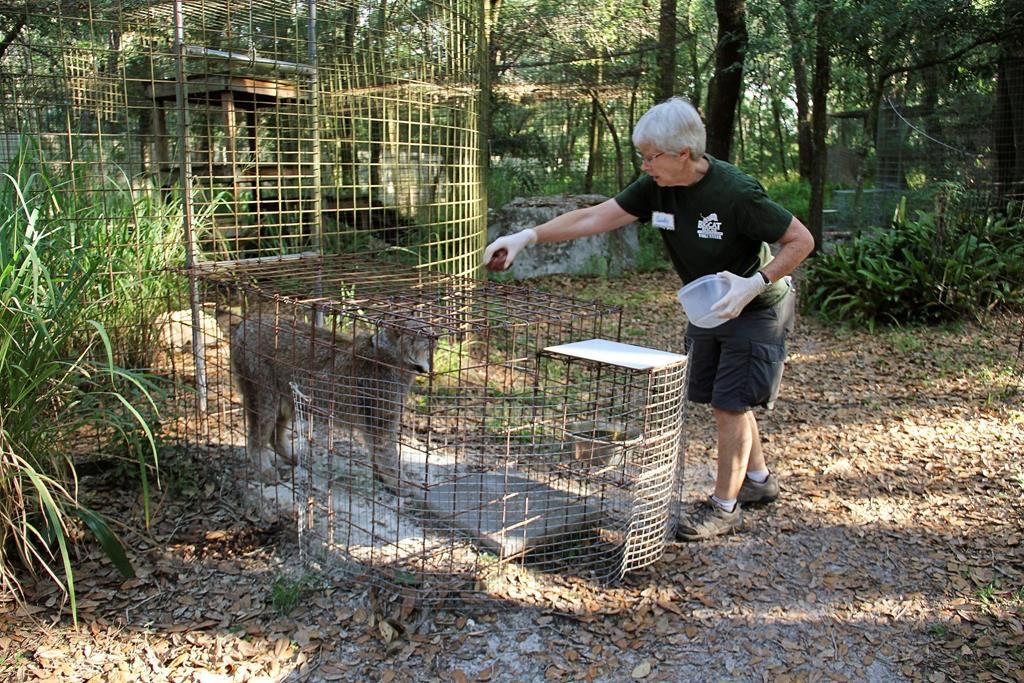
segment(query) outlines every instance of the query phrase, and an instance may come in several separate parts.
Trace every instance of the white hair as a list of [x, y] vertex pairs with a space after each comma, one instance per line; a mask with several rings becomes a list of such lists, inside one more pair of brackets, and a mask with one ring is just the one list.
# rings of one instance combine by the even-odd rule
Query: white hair
[[706, 132], [704, 124], [698, 112], [689, 101], [681, 97], [673, 97], [652, 107], [640, 118], [633, 129], [632, 140], [634, 146], [650, 145], [663, 152], [677, 154], [688, 148], [692, 158], [699, 159], [704, 155], [706, 144]]

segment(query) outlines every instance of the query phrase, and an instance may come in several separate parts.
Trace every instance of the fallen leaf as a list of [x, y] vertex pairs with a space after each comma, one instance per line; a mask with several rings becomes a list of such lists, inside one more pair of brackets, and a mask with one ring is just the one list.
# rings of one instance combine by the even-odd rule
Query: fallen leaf
[[397, 630], [390, 624], [388, 620], [381, 620], [378, 625], [379, 630], [382, 638], [387, 645], [397, 638], [399, 634]]
[[652, 667], [649, 661], [644, 661], [632, 669], [631, 676], [634, 679], [642, 679], [647, 677], [652, 672]]

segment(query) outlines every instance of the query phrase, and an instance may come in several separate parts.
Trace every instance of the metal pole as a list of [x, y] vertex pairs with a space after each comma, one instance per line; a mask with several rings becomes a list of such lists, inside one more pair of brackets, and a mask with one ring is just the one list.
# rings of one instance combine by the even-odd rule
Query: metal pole
[[[316, 0], [307, 0], [307, 55], [310, 68], [309, 78], [311, 106], [310, 104], [312, 135], [312, 158], [314, 186], [313, 203], [313, 217], [314, 223], [313, 238], [313, 249], [323, 257], [322, 178], [320, 130], [320, 100], [317, 40], [317, 15]], [[323, 308], [318, 308], [315, 320], [318, 325], [324, 324]], [[316, 296], [322, 296], [322, 283], [318, 277]], [[319, 269], [323, 268], [322, 259], [316, 264]]]
[[313, 248], [322, 254], [323, 234], [322, 207], [322, 174], [321, 163], [319, 107], [320, 94], [319, 89], [317, 39], [317, 21], [316, 0], [307, 0], [307, 50], [309, 66], [309, 80], [311, 104], [310, 108], [312, 120], [312, 159], [314, 183], [313, 214], [315, 223]]
[[206, 376], [203, 331], [201, 320], [201, 306], [198, 282], [194, 268], [196, 261], [196, 246], [193, 230], [193, 210], [191, 192], [191, 170], [188, 146], [188, 121], [187, 88], [185, 63], [186, 53], [183, 7], [183, 0], [175, 0], [173, 5], [174, 23], [174, 50], [177, 68], [175, 93], [178, 116], [179, 182], [183, 211], [183, 233], [185, 244], [185, 264], [188, 281], [188, 293], [192, 319], [192, 351], [194, 359], [199, 410], [204, 413], [207, 409], [207, 380]]
[[291, 72], [309, 75], [315, 70], [308, 65], [267, 58], [258, 57], [245, 53], [220, 50], [196, 45], [185, 45], [185, 55], [203, 57], [209, 59], [218, 59], [253, 68], [260, 67], [285, 72]]

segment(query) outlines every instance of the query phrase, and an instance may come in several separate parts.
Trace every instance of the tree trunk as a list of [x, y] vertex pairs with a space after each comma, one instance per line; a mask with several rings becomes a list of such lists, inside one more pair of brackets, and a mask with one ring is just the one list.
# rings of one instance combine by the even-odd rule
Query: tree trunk
[[677, 0], [661, 0], [661, 8], [659, 19], [657, 63], [658, 77], [656, 96], [656, 100], [660, 102], [672, 97], [675, 93], [676, 68], [677, 18]]
[[788, 179], [789, 174], [787, 161], [786, 148], [786, 138], [784, 130], [782, 110], [782, 105], [780, 99], [773, 95], [771, 98], [771, 103], [772, 119], [775, 136], [778, 144], [778, 156], [781, 170], [784, 177]]
[[4, 32], [3, 38], [0, 41], [0, 60], [6, 55], [7, 51], [27, 24], [27, 13], [22, 13], [15, 18], [12, 26]]
[[[879, 137], [881, 110], [881, 106], [886, 83], [889, 78], [874, 78], [869, 72], [865, 81], [869, 84], [868, 97], [868, 105], [865, 120], [865, 135], [867, 142], [871, 147], [871, 151], [876, 151], [876, 169], [878, 164], [877, 154], [879, 145]], [[860, 182], [857, 189], [860, 190], [864, 182]]]
[[[1020, 189], [1024, 179], [1024, 107], [1024, 49], [1019, 42], [1011, 38], [1003, 41], [997, 65], [997, 80], [994, 129], [994, 138], [996, 195], [1002, 203], [1011, 198], [1019, 198], [1024, 192]], [[1013, 21], [1013, 17], [1021, 17], [1024, 9], [1024, 1], [1008, 2], [1004, 10], [1008, 21]]]
[[687, 31], [686, 40], [689, 71], [692, 82], [689, 97], [692, 105], [699, 111], [701, 107], [701, 96], [703, 92], [703, 85], [701, 79], [701, 72], [694, 26], [695, 22], [693, 14], [693, 0], [686, 0], [686, 13]]
[[[743, 122], [752, 115], [754, 119], [754, 128], [758, 127], [757, 111], [744, 115], [744, 101], [742, 93], [737, 103], [736, 112], [737, 121], [734, 126], [734, 137], [737, 143], [737, 152], [734, 157], [737, 164], [746, 165], [747, 161], [746, 151], [746, 128]], [[757, 136], [761, 135], [758, 131]]]
[[579, 106], [570, 104], [566, 109], [566, 115], [564, 127], [564, 131], [559, 148], [559, 158], [561, 165], [560, 167], [564, 173], [568, 174], [572, 173], [572, 169], [574, 158], [573, 150], [575, 149], [577, 137], [576, 130], [578, 125], [578, 121], [582, 118], [584, 109], [586, 105]]
[[745, 18], [745, 0], [715, 0], [715, 7], [718, 20], [718, 35], [715, 58], [715, 70], [709, 92], [706, 121], [707, 127], [707, 150], [716, 157], [725, 160], [730, 158], [732, 134], [736, 118], [737, 106], [742, 85], [744, 58], [748, 40]]
[[[354, 142], [353, 128], [354, 124], [351, 111], [347, 108], [340, 111], [337, 120], [337, 160], [340, 171], [340, 176], [336, 181], [336, 187], [347, 188], [357, 188], [357, 155]], [[353, 7], [342, 14], [343, 27], [341, 59], [344, 67], [349, 67], [352, 56], [356, 54], [356, 39], [355, 30], [358, 19], [356, 11]]]
[[612, 138], [612, 142], [616, 157], [616, 164], [615, 168], [616, 178], [616, 187], [625, 187], [625, 165], [623, 152], [617, 130], [611, 117], [600, 101], [598, 92], [595, 89], [592, 93], [592, 101], [596, 104], [599, 113]]
[[502, 6], [502, 0], [488, 0], [484, 5], [484, 20], [481, 28], [485, 49], [483, 50], [485, 62], [481, 71], [481, 95], [479, 99], [479, 121], [478, 128], [481, 142], [480, 147], [480, 163], [485, 172], [490, 169], [490, 160], [491, 156], [489, 147], [493, 129], [493, 118], [495, 90], [492, 86], [497, 79], [497, 53], [493, 38], [494, 28], [498, 21]]
[[1002, 198], [1008, 198], [1013, 195], [1014, 185], [1024, 180], [1024, 116], [1020, 107], [1024, 105], [1024, 59], [1019, 55], [1010, 54], [1010, 50], [1006, 50], [998, 62], [996, 104], [996, 116], [994, 124], [996, 174], [996, 192]]
[[813, 148], [811, 137], [811, 127], [806, 65], [802, 49], [804, 42], [801, 26], [795, 7], [795, 0], [779, 0], [784, 12], [787, 29], [791, 45], [790, 54], [794, 77], [794, 85], [797, 113], [798, 168], [801, 179], [809, 179], [811, 175]]
[[816, 251], [823, 245], [823, 218], [824, 196], [827, 168], [826, 136], [828, 131], [827, 110], [827, 97], [830, 87], [830, 53], [829, 22], [831, 14], [831, 0], [821, 0], [815, 14], [816, 43], [815, 48], [815, 67], [812, 89], [812, 132], [813, 156], [808, 226], [814, 238]]

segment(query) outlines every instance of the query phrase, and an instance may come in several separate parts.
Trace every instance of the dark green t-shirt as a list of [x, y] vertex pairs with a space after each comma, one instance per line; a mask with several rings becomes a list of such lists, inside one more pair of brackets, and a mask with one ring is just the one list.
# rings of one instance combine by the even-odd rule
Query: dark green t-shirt
[[[769, 198], [759, 182], [730, 164], [705, 155], [709, 163], [708, 171], [700, 181], [690, 186], [660, 187], [647, 175], [642, 176], [618, 194], [614, 199], [624, 210], [658, 229], [677, 273], [685, 284], [704, 275], [726, 270], [745, 277], [753, 275], [773, 259], [769, 245], [782, 237], [792, 220], [792, 214]], [[774, 304], [785, 295], [787, 287], [781, 280], [750, 304], [751, 309], [763, 308]]]

